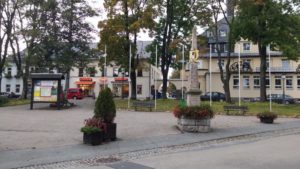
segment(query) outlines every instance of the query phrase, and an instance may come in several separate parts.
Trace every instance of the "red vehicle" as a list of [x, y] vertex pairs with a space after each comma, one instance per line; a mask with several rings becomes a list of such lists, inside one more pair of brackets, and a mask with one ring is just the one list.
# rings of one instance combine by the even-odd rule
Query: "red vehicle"
[[83, 97], [82, 90], [79, 88], [69, 88], [67, 91], [67, 99], [83, 99]]

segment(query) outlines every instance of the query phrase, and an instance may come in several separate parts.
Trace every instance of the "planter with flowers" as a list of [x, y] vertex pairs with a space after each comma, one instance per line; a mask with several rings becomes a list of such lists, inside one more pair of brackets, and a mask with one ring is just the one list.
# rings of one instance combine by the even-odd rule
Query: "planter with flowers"
[[113, 95], [110, 89], [108, 88], [106, 88], [100, 92], [95, 105], [94, 113], [94, 117], [102, 119], [104, 132], [104, 139], [113, 141], [116, 140], [117, 137], [116, 136], [117, 124], [113, 122], [116, 115], [116, 109], [115, 104], [113, 100]]
[[273, 120], [277, 118], [277, 114], [273, 113], [274, 112], [264, 111], [266, 112], [258, 113], [257, 116], [260, 120], [262, 123], [272, 123], [275, 121]]
[[191, 107], [185, 106], [177, 106], [173, 111], [174, 115], [178, 118], [178, 126], [182, 131], [191, 132], [207, 132], [211, 131], [210, 122], [213, 117], [214, 117], [214, 113], [212, 109], [209, 105], [201, 104], [203, 105], [197, 106], [189, 106]]
[[86, 119], [84, 123], [85, 123], [85, 126], [81, 128], [81, 132], [83, 132], [83, 141], [85, 144], [98, 145], [102, 143], [104, 139], [104, 135], [103, 126], [102, 120], [98, 118], [88, 118], [90, 119]]

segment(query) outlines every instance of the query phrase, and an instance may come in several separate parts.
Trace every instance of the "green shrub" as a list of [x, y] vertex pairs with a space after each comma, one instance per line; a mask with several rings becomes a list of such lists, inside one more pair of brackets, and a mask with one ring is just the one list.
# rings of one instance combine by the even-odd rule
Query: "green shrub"
[[263, 111], [265, 112], [258, 113], [257, 116], [259, 118], [269, 118], [276, 119], [277, 118], [277, 114], [276, 114], [273, 112], [267, 111]]
[[94, 116], [97, 118], [101, 118], [106, 123], [111, 123], [113, 122], [116, 115], [116, 109], [112, 94], [111, 90], [108, 88], [103, 89], [105, 90], [100, 91], [95, 106], [94, 112]]
[[96, 133], [97, 132], [101, 132], [102, 130], [96, 127], [82, 127], [81, 130], [81, 132], [88, 134]]
[[6, 97], [0, 96], [0, 106], [2, 106], [7, 103], [9, 102], [8, 98]]

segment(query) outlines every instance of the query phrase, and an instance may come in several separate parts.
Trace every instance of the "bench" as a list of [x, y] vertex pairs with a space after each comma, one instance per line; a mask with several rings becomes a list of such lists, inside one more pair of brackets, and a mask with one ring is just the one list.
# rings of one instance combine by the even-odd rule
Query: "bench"
[[145, 108], [149, 108], [150, 111], [152, 111], [152, 109], [155, 105], [154, 106], [154, 102], [150, 101], [133, 101], [132, 103], [132, 107], [136, 108], [135, 109], [136, 112], [137, 110], [137, 108], [140, 107]]
[[226, 112], [226, 115], [229, 115], [229, 112], [232, 111], [236, 111], [241, 112], [241, 115], [243, 115], [248, 111], [248, 107], [246, 106], [229, 105], [226, 105], [223, 107], [225, 112]]

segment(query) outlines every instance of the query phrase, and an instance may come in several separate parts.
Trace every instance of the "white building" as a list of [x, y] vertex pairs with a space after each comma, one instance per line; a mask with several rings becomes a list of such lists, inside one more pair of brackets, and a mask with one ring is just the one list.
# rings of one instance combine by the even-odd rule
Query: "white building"
[[[130, 84], [130, 80], [128, 76], [128, 72], [123, 72], [118, 65], [113, 62], [107, 63], [107, 73], [105, 74], [101, 69], [102, 66], [98, 64], [99, 62], [98, 58], [93, 58], [90, 62], [86, 68], [81, 68], [81, 69], [75, 67], [71, 70], [70, 75], [70, 88], [81, 88], [86, 96], [91, 96], [95, 93], [97, 97], [100, 90], [106, 85], [111, 88], [113, 93], [115, 97], [128, 97], [130, 92], [129, 86]], [[145, 51], [146, 46], [152, 42], [146, 41], [138, 41], [137, 49], [137, 53], [139, 56], [140, 61], [138, 62], [141, 64], [140, 69], [136, 70], [137, 77], [136, 86], [137, 99], [144, 99], [151, 96], [151, 86], [154, 86], [154, 78], [161, 79], [162, 77], [160, 70], [154, 66], [149, 64], [147, 60], [151, 55]], [[2, 77], [1, 92], [6, 92], [8, 93], [13, 92], [17, 94], [21, 94], [23, 85], [23, 81], [22, 78], [16, 76], [17, 74], [17, 68], [13, 61], [8, 59], [8, 66], [4, 70]], [[88, 73], [87, 68], [91, 68], [96, 70], [96, 73]], [[65, 84], [64, 80], [61, 84]], [[53, 71], [54, 73], [57, 71]]]

